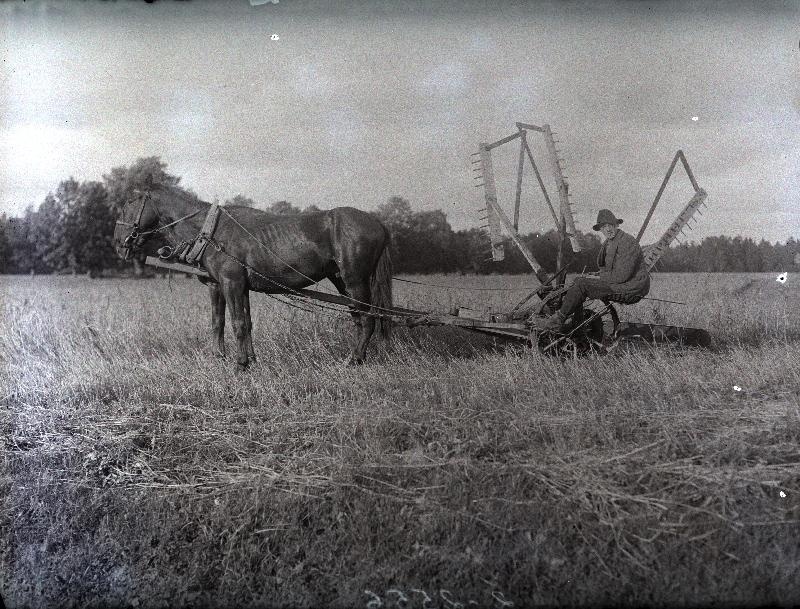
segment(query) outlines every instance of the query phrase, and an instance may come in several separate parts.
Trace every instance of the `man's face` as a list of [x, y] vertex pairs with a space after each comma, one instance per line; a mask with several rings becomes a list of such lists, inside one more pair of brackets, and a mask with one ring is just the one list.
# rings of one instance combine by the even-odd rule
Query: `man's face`
[[618, 229], [617, 224], [613, 224], [605, 223], [600, 228], [600, 232], [608, 239], [612, 239], [615, 235]]

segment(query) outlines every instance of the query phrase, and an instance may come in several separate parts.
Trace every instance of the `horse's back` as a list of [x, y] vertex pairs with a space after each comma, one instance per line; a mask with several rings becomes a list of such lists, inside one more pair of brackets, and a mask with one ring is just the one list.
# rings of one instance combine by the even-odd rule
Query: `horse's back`
[[261, 223], [290, 225], [295, 224], [305, 224], [321, 222], [328, 220], [345, 220], [349, 222], [360, 223], [367, 225], [379, 221], [372, 215], [356, 208], [347, 206], [337, 207], [327, 210], [310, 211], [293, 214], [276, 214], [267, 211], [245, 206], [226, 206], [226, 208], [234, 212], [239, 218]]
[[277, 229], [283, 234], [295, 233], [324, 247], [330, 246], [336, 249], [336, 244], [368, 245], [382, 249], [388, 241], [389, 233], [380, 220], [372, 214], [354, 207], [343, 206], [330, 209], [289, 215], [275, 214], [244, 206], [230, 206], [229, 208], [243, 225], [254, 227], [259, 234], [263, 230], [270, 233]]

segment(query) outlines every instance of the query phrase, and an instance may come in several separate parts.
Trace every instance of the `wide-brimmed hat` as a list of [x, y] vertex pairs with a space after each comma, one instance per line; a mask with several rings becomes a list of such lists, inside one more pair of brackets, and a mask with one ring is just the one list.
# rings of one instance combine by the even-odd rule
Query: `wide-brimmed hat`
[[593, 231], [598, 231], [602, 225], [607, 224], [618, 225], [623, 223], [623, 219], [617, 219], [611, 211], [607, 209], [602, 209], [598, 212], [597, 223], [593, 227]]

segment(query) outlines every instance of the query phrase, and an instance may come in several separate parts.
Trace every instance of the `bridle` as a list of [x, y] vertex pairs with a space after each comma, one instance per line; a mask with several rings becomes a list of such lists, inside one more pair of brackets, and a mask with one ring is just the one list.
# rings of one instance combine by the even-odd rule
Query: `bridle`
[[[123, 240], [122, 246], [125, 250], [125, 260], [129, 259], [133, 249], [141, 245], [149, 235], [163, 230], [201, 213], [202, 210], [198, 210], [165, 225], [160, 225], [162, 216], [159, 209], [152, 201], [150, 191], [143, 194], [140, 208], [135, 222], [128, 222], [121, 220], [116, 221], [116, 225], [131, 226], [131, 231]], [[140, 225], [148, 200], [156, 213], [156, 228], [146, 231], [140, 231]]]

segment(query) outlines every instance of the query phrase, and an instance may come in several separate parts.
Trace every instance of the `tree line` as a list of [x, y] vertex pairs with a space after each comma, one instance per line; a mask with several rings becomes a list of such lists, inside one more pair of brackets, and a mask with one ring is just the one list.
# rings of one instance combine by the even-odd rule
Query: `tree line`
[[[112, 238], [115, 222], [123, 206], [136, 193], [161, 183], [181, 189], [180, 178], [167, 172], [165, 163], [157, 156], [138, 159], [133, 165], [114, 168], [99, 181], [78, 182], [73, 177], [63, 181], [35, 208], [30, 205], [20, 217], [0, 216], [0, 274], [87, 273], [95, 277], [111, 271], [117, 272], [131, 265], [118, 259], [113, 249]], [[506, 259], [500, 263], [491, 262], [487, 235], [479, 229], [453, 231], [443, 211], [414, 211], [409, 200], [394, 195], [373, 212], [391, 230], [393, 259], [396, 273], [527, 273], [530, 268], [520, 252], [509, 241], [506, 245]], [[798, 242], [792, 237], [784, 244], [739, 237], [718, 236], [672, 247], [661, 257], [657, 270], [676, 272], [752, 272], [783, 271], [793, 268], [794, 256], [800, 249]], [[536, 258], [550, 273], [556, 269], [558, 236], [555, 230], [521, 236]], [[594, 233], [578, 235], [583, 251], [568, 254], [570, 272], [596, 271], [596, 258], [602, 242]], [[238, 194], [223, 204], [257, 207], [276, 214], [290, 215], [320, 211], [314, 205], [302, 208], [282, 200], [263, 207], [245, 195]], [[141, 265], [135, 262], [135, 271], [141, 273]], [[195, 196], [190, 189], [182, 189]]]

